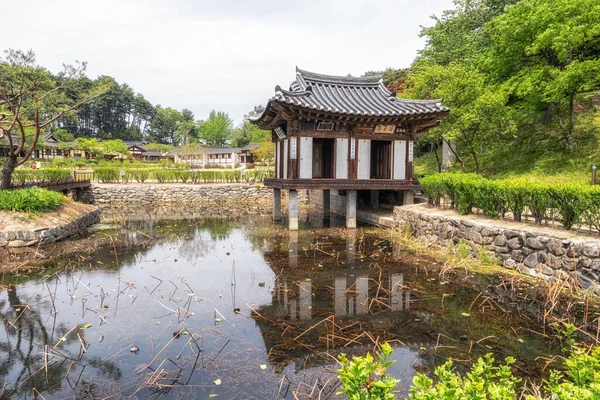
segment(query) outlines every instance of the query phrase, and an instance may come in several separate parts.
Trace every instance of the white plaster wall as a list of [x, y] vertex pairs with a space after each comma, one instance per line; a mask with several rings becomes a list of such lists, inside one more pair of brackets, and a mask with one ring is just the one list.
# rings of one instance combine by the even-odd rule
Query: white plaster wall
[[288, 140], [290, 139], [287, 139], [283, 141], [284, 145], [284, 155], [282, 159], [283, 164], [284, 162], [283, 171], [283, 175], [284, 173], [283, 179], [288, 179], [288, 145], [289, 147]]
[[300, 179], [312, 179], [312, 161], [313, 141], [313, 137], [300, 137]]
[[371, 139], [359, 139], [358, 142], [358, 166], [357, 179], [370, 179], [370, 166], [371, 144]]
[[401, 180], [405, 179], [406, 173], [406, 141], [394, 141], [394, 164], [393, 179], [397, 180]]
[[280, 173], [281, 155], [280, 152], [280, 146], [279, 142], [275, 142], [275, 146], [276, 162], [276, 178], [280, 179], [281, 178]]
[[346, 138], [336, 138], [336, 159], [335, 179], [348, 179], [348, 150], [349, 140]]

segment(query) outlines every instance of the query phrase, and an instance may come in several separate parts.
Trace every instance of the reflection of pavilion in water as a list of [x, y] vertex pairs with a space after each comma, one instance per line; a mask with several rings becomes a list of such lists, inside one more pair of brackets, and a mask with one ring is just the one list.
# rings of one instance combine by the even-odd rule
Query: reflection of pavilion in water
[[323, 297], [323, 293], [313, 294], [313, 281], [302, 281], [295, 284], [284, 277], [277, 277], [276, 282], [276, 289], [273, 301], [281, 307], [279, 312], [292, 321], [298, 320], [303, 321], [313, 319], [313, 311], [332, 310], [336, 318], [343, 318], [371, 313], [375, 314], [388, 310], [393, 312], [398, 311], [404, 311], [410, 309], [410, 291], [404, 288], [403, 273], [393, 273], [388, 275], [387, 279], [382, 278], [382, 282], [378, 282], [367, 275], [351, 276], [342, 276], [334, 277], [330, 282], [317, 282], [318, 287], [317, 291], [329, 291], [325, 288], [333, 287], [333, 296]]
[[[384, 311], [399, 311], [408, 310], [410, 306], [410, 291], [404, 287], [404, 277], [402, 273], [391, 273], [383, 276], [369, 277], [368, 271], [364, 271], [368, 265], [357, 265], [356, 236], [356, 231], [347, 231], [345, 238], [345, 264], [349, 267], [357, 267], [356, 272], [363, 270], [357, 276], [347, 274], [355, 271], [346, 269], [343, 275], [332, 276], [323, 271], [311, 280], [298, 277], [294, 280], [278, 273], [275, 284], [274, 303], [283, 308], [278, 310], [291, 320], [309, 320], [313, 318], [313, 310], [328, 310], [338, 318], [342, 318], [370, 313], [374, 314]], [[282, 243], [281, 251], [287, 250], [289, 267], [296, 268], [299, 262], [299, 234], [295, 231], [289, 231], [289, 244]]]

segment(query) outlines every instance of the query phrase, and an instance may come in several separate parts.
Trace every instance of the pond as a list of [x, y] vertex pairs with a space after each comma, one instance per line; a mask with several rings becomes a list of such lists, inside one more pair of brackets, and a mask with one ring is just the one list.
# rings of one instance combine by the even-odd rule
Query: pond
[[[466, 365], [481, 355], [492, 351], [500, 360], [509, 355], [517, 357], [516, 374], [530, 376], [540, 375], [544, 363], [536, 358], [559, 350], [542, 333], [542, 327], [515, 306], [511, 288], [495, 276], [481, 276], [479, 290], [427, 270], [436, 263], [396, 244], [390, 232], [364, 227], [353, 231], [339, 228], [320, 228], [289, 232], [258, 213], [237, 217], [202, 218], [200, 213], [194, 219], [123, 221], [94, 235], [105, 243], [87, 252], [78, 252], [52, 261], [61, 267], [37, 277], [5, 279], [0, 295], [0, 317], [5, 328], [0, 335], [0, 398], [32, 398], [40, 394], [44, 399], [147, 398], [251, 399], [308, 398], [320, 392], [322, 399], [336, 397], [335, 358], [341, 353], [359, 355], [372, 350], [375, 342], [389, 341], [394, 348], [391, 374], [401, 379], [399, 398], [405, 395], [416, 372], [430, 373], [450, 356]], [[137, 239], [135, 246], [118, 246], [126, 239]]]

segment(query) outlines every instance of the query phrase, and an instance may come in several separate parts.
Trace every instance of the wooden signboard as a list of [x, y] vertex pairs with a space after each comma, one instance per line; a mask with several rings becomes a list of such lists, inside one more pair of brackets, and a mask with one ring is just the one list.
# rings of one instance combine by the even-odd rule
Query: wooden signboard
[[394, 125], [376, 125], [375, 128], [374, 133], [377, 134], [393, 134], [395, 131], [396, 126]]

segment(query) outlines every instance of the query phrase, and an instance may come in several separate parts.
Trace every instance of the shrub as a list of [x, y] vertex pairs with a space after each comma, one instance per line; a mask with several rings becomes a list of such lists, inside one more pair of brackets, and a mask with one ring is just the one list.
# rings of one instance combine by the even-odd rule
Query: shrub
[[153, 177], [160, 183], [170, 182], [168, 181], [172, 180], [173, 176], [172, 172], [169, 170], [153, 170], [152, 173]]
[[99, 167], [94, 170], [98, 179], [98, 180], [104, 183], [112, 183], [119, 182], [120, 178], [120, 174], [119, 169], [112, 167]]
[[38, 212], [53, 211], [61, 207], [68, 199], [60, 193], [40, 188], [32, 188], [28, 189], [8, 190], [0, 190], [0, 210], [5, 210], [15, 212]]
[[420, 180], [422, 192], [428, 196], [430, 203], [439, 205], [442, 198], [450, 200], [451, 206], [456, 208], [461, 214], [469, 214], [474, 206], [481, 209], [485, 215], [495, 218], [503, 216], [506, 211], [512, 212], [515, 220], [520, 221], [523, 212], [528, 209], [535, 219], [536, 224], [541, 224], [551, 211], [557, 212], [565, 228], [570, 229], [575, 225], [583, 222], [596, 229], [600, 229], [600, 188], [589, 185], [579, 184], [555, 184], [532, 182], [517, 178], [494, 180], [489, 180], [477, 175], [443, 173], [425, 177]]
[[479, 359], [472, 367], [466, 377], [462, 377], [455, 372], [451, 360], [436, 368], [435, 375], [438, 381], [435, 385], [433, 380], [422, 374], [418, 373], [413, 380], [413, 385], [410, 390], [410, 400], [451, 399], [455, 400], [482, 399], [513, 400], [517, 398], [516, 391], [516, 385], [521, 380], [513, 376], [510, 366], [515, 362], [514, 358], [507, 357], [504, 365], [494, 366], [494, 359], [490, 353]]
[[130, 169], [129, 172], [130, 176], [138, 182], [143, 183], [149, 178], [151, 171], [147, 169]]
[[14, 171], [13, 176], [12, 176], [14, 184], [18, 184], [42, 182], [49, 181], [68, 180], [72, 178], [71, 174], [71, 170], [67, 169], [54, 168], [38, 169], [32, 169], [22, 168]]
[[396, 398], [393, 392], [399, 381], [387, 374], [387, 368], [395, 362], [387, 359], [393, 350], [389, 344], [385, 343], [381, 346], [381, 352], [377, 354], [378, 358], [377, 361], [369, 352], [363, 357], [353, 357], [351, 362], [344, 353], [339, 356], [341, 367], [338, 371], [338, 375], [342, 383], [342, 393], [346, 394], [349, 400], [393, 400]]

